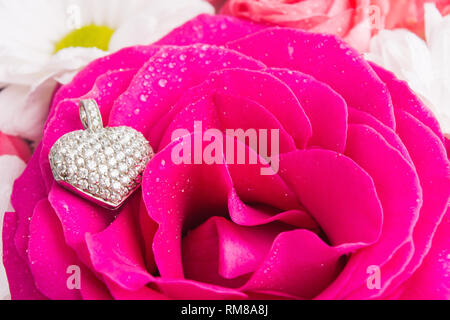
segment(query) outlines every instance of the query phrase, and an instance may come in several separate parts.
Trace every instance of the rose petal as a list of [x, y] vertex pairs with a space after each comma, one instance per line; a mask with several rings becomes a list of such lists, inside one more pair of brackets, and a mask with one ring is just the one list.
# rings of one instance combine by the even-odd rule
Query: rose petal
[[405, 81], [398, 80], [393, 73], [386, 70], [372, 63], [370, 64], [380, 78], [387, 86], [390, 92], [394, 106], [399, 109], [403, 110], [409, 113], [432, 130], [443, 142], [445, 140], [440, 129], [439, 123], [433, 114], [413, 92]]
[[103, 281], [95, 276], [91, 271], [86, 272], [82, 271], [83, 278], [80, 290], [81, 295], [83, 300], [112, 300], [112, 296], [110, 292]]
[[[246, 154], [252, 154], [260, 160], [255, 164], [248, 163], [242, 164], [235, 161], [226, 165], [233, 182], [233, 187], [236, 194], [246, 203], [259, 204], [276, 209], [284, 211], [292, 209], [304, 209], [298, 201], [295, 194], [275, 170], [276, 168], [272, 168], [266, 163], [262, 163], [262, 160], [255, 151], [245, 146]], [[262, 174], [263, 170], [271, 170], [271, 175]], [[242, 145], [239, 141], [235, 140], [235, 144], [238, 148]], [[230, 190], [228, 201], [232, 196], [233, 190]]]
[[373, 181], [365, 171], [349, 158], [331, 151], [321, 150], [310, 150], [306, 151], [298, 151], [281, 156], [280, 163], [280, 175], [295, 191], [300, 201], [322, 228], [330, 241], [332, 245], [350, 244], [359, 247], [375, 243], [378, 239], [381, 233], [383, 214], [382, 209]]
[[17, 214], [17, 228], [15, 236], [15, 243], [18, 254], [24, 259], [26, 259], [26, 251], [28, 247], [29, 225], [35, 205], [42, 199], [47, 197], [45, 186], [42, 179], [42, 175], [39, 166], [39, 158], [42, 146], [40, 144], [36, 149], [23, 174], [15, 181], [11, 199], [12, 204]]
[[[0, 172], [0, 257], [3, 256], [2, 251], [3, 251], [2, 246], [1, 236], [3, 233], [3, 228], [4, 214], [9, 211], [13, 210], [11, 205], [10, 198], [14, 182], [23, 172], [26, 166], [26, 165], [21, 159], [16, 156], [8, 155], [2, 155], [0, 158], [0, 168], [4, 168]], [[0, 261], [0, 299], [4, 299], [9, 296], [9, 292], [8, 283], [3, 264]]]
[[106, 279], [105, 281], [107, 284], [115, 300], [164, 300], [168, 299], [167, 297], [159, 292], [148, 287], [143, 287], [137, 290], [132, 291], [124, 289], [111, 280]]
[[312, 77], [308, 75], [286, 69], [281, 69], [271, 68], [268, 72], [285, 82], [296, 96], [309, 119], [312, 127], [312, 136], [309, 142], [309, 146], [319, 147], [339, 152], [343, 152], [345, 148], [347, 125], [347, 105], [340, 95], [339, 95], [327, 85], [316, 80]]
[[73, 266], [80, 266], [80, 262], [75, 254], [65, 243], [63, 234], [60, 223], [53, 210], [47, 200], [42, 200], [36, 205], [30, 225], [29, 256], [30, 268], [38, 289], [51, 299], [62, 300], [77, 300], [81, 298], [79, 290], [73, 290], [69, 289], [67, 283], [69, 276], [67, 272], [68, 267]]
[[355, 108], [349, 108], [349, 117], [348, 122], [354, 124], [361, 124], [366, 125], [377, 131], [389, 144], [391, 146], [399, 151], [405, 159], [408, 162], [413, 165], [413, 162], [411, 158], [407, 149], [395, 131], [390, 128], [386, 126], [374, 117], [368, 113], [354, 109]]
[[450, 155], [450, 139], [446, 137], [445, 140], [445, 144], [447, 153], [447, 157], [449, 157]]
[[432, 299], [441, 300], [450, 300], [450, 247], [448, 239], [450, 232], [450, 212], [447, 208], [447, 213], [443, 220], [436, 231], [430, 251], [419, 268], [407, 282], [402, 286], [400, 299], [415, 300], [419, 300], [423, 299], [428, 300]]
[[153, 274], [157, 272], [157, 269], [154, 257], [153, 248], [152, 249], [153, 243], [153, 239], [158, 227], [157, 223], [149, 217], [147, 210], [145, 206], [144, 200], [141, 198], [139, 209], [139, 224], [140, 230], [142, 237], [145, 262], [146, 268], [149, 273]]
[[[46, 200], [41, 200], [36, 206], [30, 226], [29, 258], [31, 271], [37, 286], [43, 293], [51, 299], [81, 299], [82, 296], [92, 299], [109, 299], [109, 294], [105, 286], [96, 277], [78, 258], [75, 252], [66, 244], [60, 222], [49, 202]], [[80, 289], [72, 289], [68, 287], [70, 276], [77, 276], [68, 267], [79, 267], [79, 279]]]
[[255, 32], [261, 30], [262, 26], [231, 17], [225, 16], [215, 16], [203, 14], [174, 30], [168, 35], [156, 43], [159, 45], [188, 45], [197, 43], [212, 44], [217, 45], [224, 44], [232, 40], [234, 40]]
[[219, 241], [219, 273], [224, 277], [230, 279], [255, 271], [259, 267], [270, 248], [274, 239], [285, 227], [275, 224], [268, 225], [257, 227], [245, 227], [239, 226], [223, 218], [217, 219], [217, 229]]
[[[147, 167], [143, 179], [143, 196], [149, 216], [158, 223], [159, 227], [153, 242], [153, 249], [158, 269], [162, 277], [177, 278], [183, 278], [181, 258], [181, 240], [182, 233], [192, 228], [213, 216], [220, 216], [225, 214], [228, 193], [231, 187], [231, 180], [224, 165], [204, 165], [206, 166], [183, 164], [176, 165], [171, 158], [172, 149], [178, 144], [177, 140], [156, 155]], [[193, 146], [195, 137], [201, 137], [197, 134], [188, 137]], [[191, 149], [187, 157], [192, 158]], [[216, 191], [213, 193], [209, 192], [212, 187]], [[206, 193], [209, 197], [203, 197]]]
[[158, 287], [162, 290], [165, 295], [177, 300], [185, 300], [187, 297], [191, 300], [239, 300], [246, 299], [247, 295], [237, 290], [194, 281], [181, 279], [158, 278]]
[[183, 267], [187, 278], [228, 287], [238, 287], [245, 283], [249, 277], [243, 277], [256, 270], [265, 257], [271, 246], [273, 240], [279, 232], [284, 230], [274, 225], [268, 225], [261, 227], [243, 227], [230, 222], [224, 218], [217, 217], [213, 217], [199, 227], [188, 233], [183, 240]]
[[[377, 243], [369, 247], [356, 252], [351, 258], [337, 281], [341, 286], [345, 287], [335, 298], [349, 297], [353, 299], [360, 299], [369, 298], [380, 294], [386, 287], [390, 278], [394, 276], [409, 262], [408, 257], [403, 261], [397, 260], [393, 270], [386, 271], [382, 266], [392, 258], [394, 252], [411, 239], [413, 229], [417, 221], [422, 203], [422, 191], [414, 167], [405, 161], [398, 151], [389, 146], [382, 136], [368, 126], [351, 124], [349, 128], [347, 146], [345, 154], [355, 161], [370, 175], [373, 180], [383, 208], [383, 226], [381, 236]], [[382, 286], [381, 290], [370, 290], [366, 285], [368, 267], [374, 265], [379, 266], [383, 276]], [[353, 280], [347, 283], [345, 274], [350, 274]], [[328, 299], [333, 297], [323, 293], [322, 298]], [[333, 291], [339, 285], [335, 281]], [[331, 294], [331, 289], [327, 294]]]
[[395, 128], [395, 121], [392, 103], [386, 86], [378, 77], [366, 61], [361, 57], [359, 53], [334, 36], [325, 36], [321, 34], [306, 33], [298, 30], [270, 28], [227, 44], [228, 48], [236, 50], [263, 62], [268, 66], [300, 71], [313, 76], [318, 80], [326, 83], [342, 95], [348, 105], [371, 114], [391, 128]]
[[135, 197], [129, 202], [136, 202], [128, 204], [121, 212], [117, 218], [108, 228], [101, 232], [94, 234], [90, 233], [86, 234], [86, 239], [87, 247], [89, 251], [93, 266], [97, 272], [99, 272], [106, 276], [115, 283], [126, 290], [136, 291], [143, 287], [154, 278], [147, 272], [141, 249], [141, 244], [139, 240], [139, 230], [137, 225], [138, 219], [136, 203], [138, 199]]
[[216, 92], [245, 97], [258, 103], [266, 108], [283, 126], [286, 131], [291, 134], [298, 147], [303, 148], [311, 137], [312, 131], [310, 122], [293, 92], [281, 81], [267, 73], [260, 71], [254, 71], [234, 69], [220, 71], [213, 74], [211, 79], [216, 87]]
[[283, 292], [297, 297], [306, 298], [312, 298], [327, 286], [338, 274], [342, 268], [342, 264], [339, 258], [347, 251], [343, 248], [334, 248], [327, 245], [315, 234], [305, 230], [297, 230], [288, 232], [281, 233], [275, 240], [270, 251], [261, 266], [252, 276], [248, 283], [243, 286], [242, 291], [267, 290], [271, 290]]
[[9, 282], [9, 287], [12, 300], [46, 300], [47, 298], [38, 290], [36, 286], [28, 264], [21, 256], [16, 248], [14, 241], [14, 237], [16, 230], [18, 218], [16, 213], [5, 213], [3, 228], [3, 261]]
[[[61, 87], [55, 95], [52, 105], [52, 109], [56, 106], [63, 100], [80, 97], [88, 93], [92, 88], [98, 77], [113, 71], [118, 71], [121, 69], [132, 69], [137, 70], [154, 54], [160, 49], [156, 46], [135, 46], [133, 47], [125, 48], [115, 53], [96, 60], [92, 62], [76, 75], [70, 84]], [[52, 112], [50, 116], [53, 114], [53, 109]]]
[[[230, 137], [239, 130], [243, 130], [244, 134], [248, 132], [253, 133], [258, 137], [260, 133], [256, 130], [262, 129], [267, 130], [267, 146], [268, 156], [272, 156], [271, 139], [272, 130], [279, 130], [279, 153], [289, 152], [295, 150], [296, 146], [293, 137], [289, 134], [278, 120], [263, 106], [253, 101], [243, 97], [238, 97], [220, 93], [216, 93], [212, 89], [211, 96], [204, 97], [197, 101], [184, 105], [185, 100], [183, 100], [183, 104], [179, 104], [175, 107], [181, 109], [175, 116], [167, 129], [159, 147], [161, 149], [168, 145], [171, 141], [173, 132], [178, 129], [182, 129], [194, 132], [194, 126], [196, 122], [201, 121], [203, 131], [210, 129], [221, 130], [224, 134], [229, 133]], [[251, 145], [248, 140], [241, 142]], [[308, 138], [302, 135], [301, 140]], [[305, 144], [305, 140], [299, 143]]]
[[215, 73], [211, 80], [215, 85], [218, 92], [231, 94], [237, 96], [242, 96], [254, 101], [265, 107], [282, 124], [284, 129], [291, 135], [299, 148], [303, 148], [311, 137], [312, 131], [311, 125], [309, 120], [298, 101], [296, 97], [290, 89], [290, 88], [276, 78], [267, 73], [259, 71], [251, 71], [235, 69], [231, 70], [225, 70]]
[[85, 235], [88, 233], [97, 233], [102, 231], [111, 223], [114, 218], [110, 210], [101, 208], [94, 204], [57, 185], [55, 182], [48, 196], [49, 201], [56, 213], [61, 223], [64, 234], [65, 242], [76, 252], [78, 256], [86, 265], [91, 266], [90, 255], [86, 244]]
[[248, 292], [248, 299], [251, 300], [299, 300], [302, 298], [291, 295], [284, 293], [271, 290], [265, 290], [261, 291], [256, 291]]
[[[123, 125], [130, 126], [142, 132], [146, 133], [177, 101], [188, 88], [199, 84], [206, 79], [211, 72], [231, 66], [250, 69], [259, 69], [264, 68], [262, 64], [250, 58], [244, 56], [234, 51], [207, 45], [201, 47], [196, 45], [184, 47], [164, 47], [146, 63], [136, 75], [126, 93], [117, 99], [111, 114], [111, 126]], [[158, 145], [160, 141], [152, 141], [153, 144]]]
[[450, 167], [444, 145], [431, 129], [405, 111], [399, 110], [396, 114], [399, 135], [407, 148], [415, 165], [423, 192], [423, 205], [420, 212], [419, 219], [413, 233], [413, 241], [415, 250], [414, 255], [407, 269], [395, 281], [390, 287], [387, 295], [391, 293], [419, 267], [426, 255], [430, 249], [430, 245], [437, 227], [446, 211], [450, 194], [450, 179], [449, 171]]

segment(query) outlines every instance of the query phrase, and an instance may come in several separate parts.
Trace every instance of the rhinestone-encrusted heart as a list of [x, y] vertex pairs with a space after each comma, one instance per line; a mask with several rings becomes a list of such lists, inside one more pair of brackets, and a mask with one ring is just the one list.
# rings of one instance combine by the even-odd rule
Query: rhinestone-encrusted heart
[[[60, 138], [51, 148], [49, 156], [50, 164], [55, 180], [61, 185], [98, 204], [111, 209], [116, 209], [139, 187], [144, 169], [153, 156], [153, 151], [149, 143], [141, 133], [129, 127], [112, 127], [102, 128], [101, 124], [94, 130], [87, 129], [68, 133]], [[91, 121], [96, 120], [95, 107], [90, 99], [88, 106], [93, 109], [85, 108]], [[101, 113], [97, 112], [98, 118]]]

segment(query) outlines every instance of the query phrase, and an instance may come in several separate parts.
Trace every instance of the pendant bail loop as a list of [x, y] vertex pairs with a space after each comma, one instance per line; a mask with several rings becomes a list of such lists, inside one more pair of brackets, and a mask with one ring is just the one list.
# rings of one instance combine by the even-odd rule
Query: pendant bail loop
[[85, 130], [96, 131], [103, 129], [103, 124], [100, 111], [96, 101], [92, 99], [88, 99], [86, 100], [80, 100], [79, 111], [81, 121]]

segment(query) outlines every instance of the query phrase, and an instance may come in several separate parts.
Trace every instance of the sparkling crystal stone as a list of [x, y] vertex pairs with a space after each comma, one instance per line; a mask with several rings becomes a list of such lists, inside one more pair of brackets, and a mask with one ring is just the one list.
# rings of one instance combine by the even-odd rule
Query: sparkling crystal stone
[[122, 176], [121, 179], [121, 183], [125, 186], [127, 186], [129, 183], [130, 185], [131, 179], [127, 176]]
[[120, 173], [119, 172], [117, 169], [112, 169], [109, 174], [112, 179], [113, 177], [113, 179], [118, 177]]
[[89, 160], [86, 165], [87, 169], [91, 171], [92, 171], [96, 170], [97, 166], [97, 165], [96, 161], [92, 160]]
[[108, 199], [110, 196], [110, 191], [108, 189], [100, 188], [99, 191], [99, 196], [104, 199]]
[[111, 180], [107, 177], [106, 176], [102, 176], [100, 179], [100, 185], [105, 188], [109, 188], [111, 184]]
[[68, 168], [67, 173], [67, 177], [69, 178], [73, 177], [76, 173], [77, 171], [77, 167], [74, 165], [70, 165]]
[[116, 156], [116, 159], [119, 161], [121, 161], [125, 159], [125, 156], [124, 152], [118, 152]]
[[83, 168], [81, 168], [78, 172], [79, 177], [82, 178], [87, 178], [87, 177], [89, 173], [87, 169]]
[[108, 161], [108, 165], [110, 168], [114, 168], [117, 164], [117, 160], [114, 158], [110, 158]]
[[75, 161], [76, 165], [79, 167], [81, 167], [85, 165], [85, 163], [84, 158], [80, 157], [77, 157]]
[[63, 154], [57, 153], [54, 157], [54, 159], [55, 163], [60, 164], [63, 162], [64, 158], [62, 155]]
[[87, 189], [89, 185], [87, 181], [83, 179], [84, 180], [79, 180], [79, 182], [78, 183], [81, 189], [85, 190]]
[[89, 180], [89, 181], [91, 184], [95, 184], [99, 182], [99, 178], [100, 178], [98, 173], [92, 173], [91, 175], [90, 173]]
[[90, 149], [86, 149], [85, 151], [85, 155], [87, 158], [91, 158], [95, 153], [95, 151], [94, 150], [89, 148]]
[[110, 147], [107, 147], [105, 150], [105, 154], [106, 156], [110, 156], [114, 154], [114, 149]]
[[110, 200], [114, 203], [118, 202], [118, 200], [119, 202], [121, 197], [120, 195], [116, 193], [112, 193], [109, 198], [110, 198]]
[[121, 172], [126, 173], [128, 170], [128, 165], [126, 163], [122, 162], [120, 163], [119, 163], [118, 167]]
[[121, 182], [115, 181], [114, 181], [112, 185], [113, 190], [118, 192], [118, 190], [119, 192], [122, 186], [120, 183]]
[[107, 165], [101, 164], [100, 166], [99, 164], [98, 171], [99, 173], [103, 175], [104, 175], [108, 172], [108, 168]]
[[135, 159], [141, 159], [142, 155], [140, 151], [138, 150], [136, 150], [133, 155]]
[[93, 194], [98, 194], [99, 190], [99, 188], [95, 185], [90, 185], [88, 188], [89, 192]]
[[66, 176], [66, 166], [62, 164], [57, 164], [56, 169], [57, 173], [61, 176]]
[[105, 163], [106, 161], [106, 157], [103, 153], [99, 153], [98, 155], [97, 153], [97, 158], [96, 158], [98, 163]]

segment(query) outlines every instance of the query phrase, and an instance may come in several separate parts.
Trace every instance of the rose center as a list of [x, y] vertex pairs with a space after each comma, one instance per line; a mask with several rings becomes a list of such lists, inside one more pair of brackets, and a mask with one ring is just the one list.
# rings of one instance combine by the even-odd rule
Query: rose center
[[65, 48], [74, 47], [97, 48], [106, 51], [108, 50], [110, 40], [114, 32], [114, 30], [106, 26], [100, 26], [92, 24], [82, 27], [71, 32], [65, 36], [59, 41], [55, 45], [54, 54], [61, 50]]

